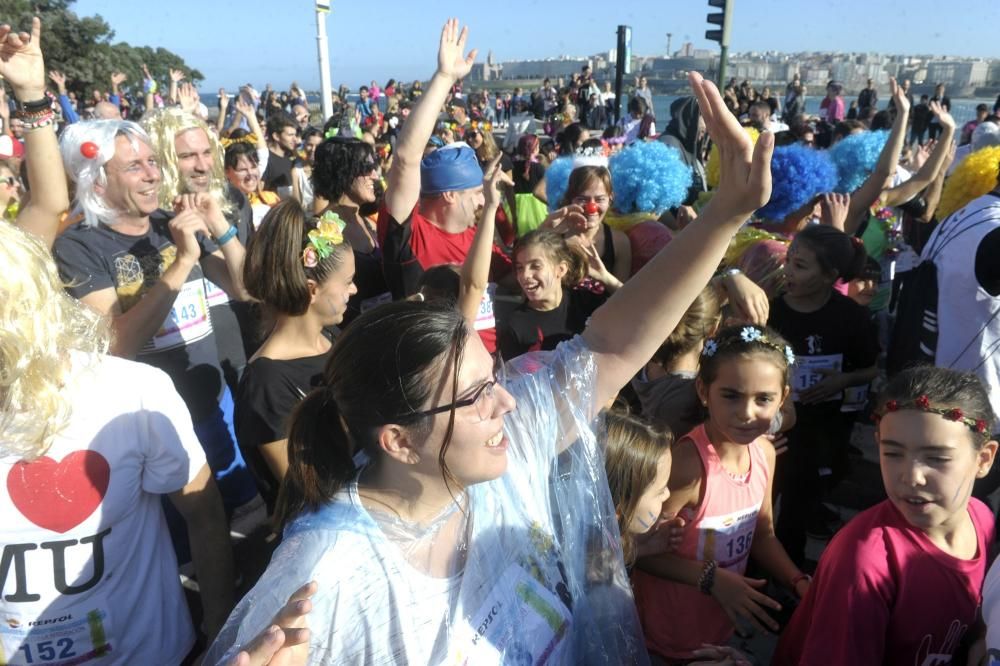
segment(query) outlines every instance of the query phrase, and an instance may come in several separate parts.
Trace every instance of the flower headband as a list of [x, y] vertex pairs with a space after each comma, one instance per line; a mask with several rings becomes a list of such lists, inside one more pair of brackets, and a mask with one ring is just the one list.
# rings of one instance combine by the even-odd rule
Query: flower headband
[[302, 253], [303, 265], [307, 268], [315, 268], [320, 261], [330, 256], [336, 246], [344, 243], [343, 233], [346, 223], [335, 213], [327, 210], [317, 222], [317, 227], [308, 232], [305, 246]]
[[234, 144], [245, 143], [256, 145], [258, 140], [255, 134], [248, 134], [241, 137], [234, 139], [226, 137], [222, 137], [218, 140], [224, 149]]
[[[756, 342], [773, 349], [783, 354], [789, 366], [794, 365], [795, 361], [795, 356], [793, 350], [789, 345], [785, 344], [784, 345], [773, 342], [765, 335], [763, 331], [753, 326], [744, 326], [740, 332], [740, 340], [747, 344]], [[703, 356], [710, 357], [714, 356], [720, 348], [716, 339], [710, 339], [705, 342], [702, 352]]]
[[965, 415], [962, 409], [957, 407], [949, 408], [935, 407], [931, 405], [929, 398], [925, 395], [921, 395], [912, 402], [902, 402], [895, 400], [888, 400], [884, 406], [884, 413], [873, 412], [872, 420], [878, 423], [885, 414], [907, 409], [937, 414], [948, 420], [964, 424], [977, 434], [987, 435], [987, 423], [985, 419], [974, 419]]

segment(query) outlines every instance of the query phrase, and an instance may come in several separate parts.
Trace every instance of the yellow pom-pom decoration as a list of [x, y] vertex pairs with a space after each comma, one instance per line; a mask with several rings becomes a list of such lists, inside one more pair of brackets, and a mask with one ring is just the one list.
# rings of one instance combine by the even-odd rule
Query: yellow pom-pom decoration
[[1000, 146], [990, 146], [979, 150], [965, 157], [945, 182], [937, 212], [937, 218], [941, 220], [964, 206], [973, 200], [988, 193], [996, 187], [1000, 170]]
[[[713, 189], [718, 187], [721, 169], [719, 152], [717, 145], [713, 144], [711, 148], [706, 168], [706, 177], [708, 186]], [[749, 126], [742, 128], [750, 137], [753, 144], [755, 145], [759, 137], [759, 132], [756, 128]]]

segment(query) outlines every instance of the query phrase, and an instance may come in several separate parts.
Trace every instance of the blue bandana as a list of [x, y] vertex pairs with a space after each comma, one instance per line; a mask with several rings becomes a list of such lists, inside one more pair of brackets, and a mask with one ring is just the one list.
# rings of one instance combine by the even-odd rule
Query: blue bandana
[[421, 195], [431, 195], [474, 188], [483, 185], [483, 172], [473, 149], [464, 143], [458, 142], [436, 150], [424, 157], [421, 163]]

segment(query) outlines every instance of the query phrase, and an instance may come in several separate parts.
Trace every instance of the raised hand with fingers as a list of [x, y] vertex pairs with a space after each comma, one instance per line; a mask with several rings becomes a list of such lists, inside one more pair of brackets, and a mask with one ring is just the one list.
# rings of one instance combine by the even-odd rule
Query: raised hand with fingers
[[116, 89], [127, 80], [127, 75], [122, 72], [113, 72], [110, 79], [113, 90]]
[[459, 20], [454, 18], [448, 20], [442, 30], [439, 48], [437, 72], [455, 81], [464, 78], [471, 70], [478, 52], [477, 49], [472, 49], [466, 56], [462, 55], [465, 49], [468, 36], [468, 26], [464, 27], [459, 31]]
[[846, 193], [831, 193], [823, 193], [820, 201], [821, 207], [821, 223], [835, 228], [841, 231], [845, 231], [845, 226], [850, 206], [850, 194]]
[[235, 108], [241, 115], [249, 121], [256, 119], [255, 110], [252, 104], [238, 96], [235, 102]]
[[937, 101], [931, 99], [929, 106], [933, 114], [937, 119], [940, 125], [943, 127], [954, 129], [956, 125], [955, 121], [945, 106]]
[[709, 211], [724, 219], [742, 222], [769, 200], [771, 193], [771, 176], [770, 163], [774, 145], [774, 135], [769, 132], [762, 134], [755, 145], [725, 104], [714, 83], [705, 79], [696, 71], [689, 74], [689, 82], [698, 101], [699, 109], [711, 139], [719, 147], [720, 161], [720, 183], [711, 201], [702, 211], [702, 217], [707, 217]]
[[41, 20], [34, 16], [30, 34], [25, 32], [14, 32], [8, 24], [0, 25], [0, 75], [10, 83], [18, 100], [25, 102], [36, 101], [44, 98], [46, 74], [41, 46]]
[[905, 91], [902, 86], [898, 85], [897, 81], [894, 77], [890, 77], [889, 82], [890, 93], [896, 113], [905, 116], [909, 113], [910, 107], [910, 102]]
[[500, 185], [513, 186], [513, 180], [504, 172], [500, 166], [502, 155], [498, 155], [495, 159], [490, 162], [485, 171], [484, 180], [484, 207], [495, 209], [500, 206], [502, 195]]
[[61, 72], [57, 70], [51, 70], [48, 74], [49, 79], [56, 84], [58, 93], [62, 95], [67, 93], [66, 82], [66, 76]]
[[197, 90], [191, 83], [184, 83], [178, 86], [178, 91], [177, 91], [179, 103], [182, 109], [189, 113], [193, 113], [197, 108], [200, 101]]
[[183, 71], [178, 69], [170, 68], [169, 70], [169, 74], [171, 81], [178, 83], [186, 78], [186, 76]]
[[302, 666], [308, 662], [308, 642], [310, 635], [306, 617], [312, 609], [311, 597], [319, 586], [313, 581], [301, 587], [292, 594], [285, 605], [272, 619], [271, 625], [257, 636], [226, 665], [229, 666]]

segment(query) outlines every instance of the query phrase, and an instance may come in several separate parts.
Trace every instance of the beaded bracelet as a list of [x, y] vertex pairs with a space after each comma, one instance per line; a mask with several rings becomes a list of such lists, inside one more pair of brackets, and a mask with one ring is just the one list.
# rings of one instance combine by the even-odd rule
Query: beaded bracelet
[[699, 578], [698, 585], [700, 591], [706, 595], [710, 595], [714, 586], [717, 563], [715, 560], [708, 560], [705, 564]]
[[30, 131], [51, 126], [55, 124], [55, 114], [50, 112], [48, 115], [44, 116], [25, 119], [22, 119], [24, 131]]

